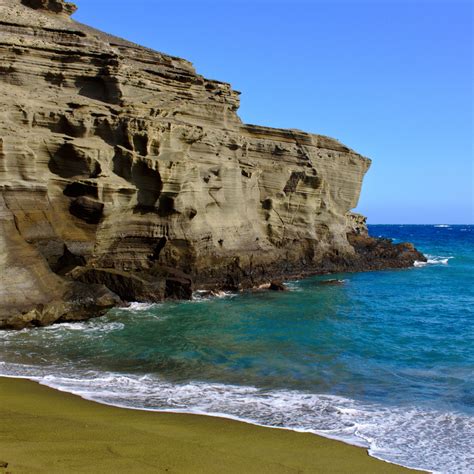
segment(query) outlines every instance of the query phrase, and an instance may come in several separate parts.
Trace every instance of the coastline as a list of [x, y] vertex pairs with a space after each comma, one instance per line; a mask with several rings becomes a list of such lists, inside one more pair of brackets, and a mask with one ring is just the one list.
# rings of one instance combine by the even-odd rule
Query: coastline
[[[286, 289], [284, 283], [316, 276], [334, 275], [340, 273], [361, 273], [374, 271], [407, 269], [426, 264], [427, 258], [408, 242], [395, 243], [391, 239], [369, 236], [367, 232], [359, 234], [347, 234], [348, 240], [354, 251], [352, 257], [330, 256], [316, 265], [288, 266], [284, 263], [284, 268], [274, 262], [260, 275], [254, 275], [252, 271], [244, 271], [239, 266], [239, 276], [233, 275], [231, 284], [222, 282], [228, 280], [228, 275], [217, 281], [208, 280], [196, 281], [186, 273], [182, 275], [189, 284], [186, 291], [159, 297], [151, 291], [147, 297], [124, 298], [122, 291], [130, 295], [135, 283], [124, 274], [112, 269], [94, 269], [108, 275], [105, 282], [99, 278], [78, 282], [68, 276], [68, 285], [79, 284], [79, 290], [77, 294], [73, 291], [68, 297], [25, 308], [17, 307], [0, 307], [0, 330], [21, 330], [27, 328], [44, 327], [59, 323], [79, 322], [104, 316], [108, 311], [118, 308], [125, 308], [135, 302], [151, 304], [167, 301], [192, 301], [194, 293], [201, 292], [214, 295], [226, 292], [259, 291], [281, 291]], [[98, 299], [92, 298], [88, 291], [88, 284], [100, 293]], [[74, 267], [77, 271], [82, 272], [82, 267]], [[111, 274], [113, 281], [107, 281]]]
[[299, 472], [407, 473], [415, 471], [370, 457], [365, 449], [308, 433], [268, 428], [226, 418], [200, 415], [133, 410], [96, 403], [65, 392], [58, 391], [27, 379], [0, 377], [0, 418], [5, 429], [0, 431], [0, 465], [8, 462], [8, 467], [0, 469], [0, 473], [61, 472], [207, 472], [270, 472], [274, 473]]

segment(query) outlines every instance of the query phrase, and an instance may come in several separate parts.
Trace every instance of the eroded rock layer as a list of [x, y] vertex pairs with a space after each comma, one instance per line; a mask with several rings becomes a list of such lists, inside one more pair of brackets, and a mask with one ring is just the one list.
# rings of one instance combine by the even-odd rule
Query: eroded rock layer
[[357, 204], [362, 181], [371, 161], [333, 139], [296, 130], [283, 130], [243, 124], [237, 114], [239, 95], [229, 84], [200, 77], [189, 62], [147, 49], [81, 25], [68, 17], [76, 7], [61, 0], [0, 0], [0, 327], [19, 327], [96, 316], [122, 300], [156, 301], [165, 298], [189, 298], [193, 288], [245, 288], [273, 279], [318, 272], [406, 266], [423, 257], [410, 246], [397, 246], [368, 238], [363, 217], [347, 214]]

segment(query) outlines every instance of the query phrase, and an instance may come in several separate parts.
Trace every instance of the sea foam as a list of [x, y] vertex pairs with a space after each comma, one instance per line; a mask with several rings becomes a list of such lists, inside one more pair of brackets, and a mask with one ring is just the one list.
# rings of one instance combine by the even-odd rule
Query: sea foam
[[[472, 418], [456, 412], [443, 412], [425, 407], [410, 406], [400, 407], [389, 407], [373, 403], [366, 403], [339, 396], [287, 390], [264, 390], [253, 387], [200, 382], [174, 383], [152, 375], [128, 375], [113, 373], [90, 372], [78, 373], [76, 377], [62, 375], [40, 374], [37, 369], [4, 365], [0, 368], [4, 374], [29, 372], [26, 376], [52, 388], [76, 394], [86, 399], [120, 407], [145, 410], [199, 414], [223, 417], [253, 423], [259, 425], [313, 433], [368, 448], [370, 454], [380, 459], [414, 468], [443, 473], [468, 473], [474, 462], [470, 445], [474, 431], [474, 422]], [[429, 435], [423, 438], [418, 435], [421, 430]]]
[[415, 261], [414, 264], [415, 267], [423, 267], [429, 265], [448, 265], [450, 259], [451, 259], [455, 258], [451, 256], [446, 257], [442, 256], [437, 256], [427, 255], [427, 261], [425, 262], [419, 261]]

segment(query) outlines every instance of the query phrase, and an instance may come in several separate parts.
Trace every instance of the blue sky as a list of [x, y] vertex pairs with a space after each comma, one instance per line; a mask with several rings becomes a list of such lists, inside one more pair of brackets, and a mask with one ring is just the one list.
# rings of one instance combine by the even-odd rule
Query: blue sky
[[470, 0], [386, 0], [347, 1], [291, 0], [74, 0], [79, 7], [74, 19], [163, 52], [185, 58], [193, 62], [198, 72], [210, 78], [226, 81], [242, 92], [240, 115], [245, 122], [277, 127], [297, 128], [334, 137], [374, 161], [365, 179], [358, 210], [369, 217], [369, 223], [473, 223], [473, 25], [473, 8]]

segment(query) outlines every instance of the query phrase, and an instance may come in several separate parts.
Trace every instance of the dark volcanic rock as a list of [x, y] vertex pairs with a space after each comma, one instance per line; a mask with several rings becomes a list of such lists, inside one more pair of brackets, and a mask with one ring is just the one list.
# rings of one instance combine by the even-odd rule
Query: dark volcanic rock
[[287, 287], [285, 286], [283, 282], [279, 281], [272, 281], [270, 284], [269, 289], [273, 291], [287, 291]]
[[348, 234], [348, 240], [354, 248], [358, 257], [355, 269], [366, 270], [375, 270], [391, 268], [404, 268], [412, 266], [416, 260], [424, 262], [427, 260], [425, 256], [415, 249], [411, 243], [404, 243], [394, 244], [391, 239], [372, 238], [366, 235], [352, 234]]
[[178, 270], [166, 267], [155, 268], [150, 272], [138, 274], [119, 270], [99, 268], [78, 267], [68, 274], [68, 276], [83, 283], [94, 284], [102, 284], [125, 301], [150, 302], [156, 302], [168, 299], [191, 299], [192, 295], [192, 281], [189, 276]]
[[159, 301], [165, 298], [191, 298], [193, 286], [209, 290], [253, 288], [265, 282], [318, 273], [404, 267], [424, 258], [411, 246], [368, 238], [364, 216], [349, 214], [357, 204], [363, 177], [371, 161], [334, 139], [297, 130], [285, 130], [243, 124], [237, 114], [240, 96], [229, 84], [204, 78], [186, 60], [159, 53], [77, 23], [69, 17], [76, 7], [62, 0], [0, 0], [0, 284], [0, 327], [22, 327], [97, 316], [121, 300]]

